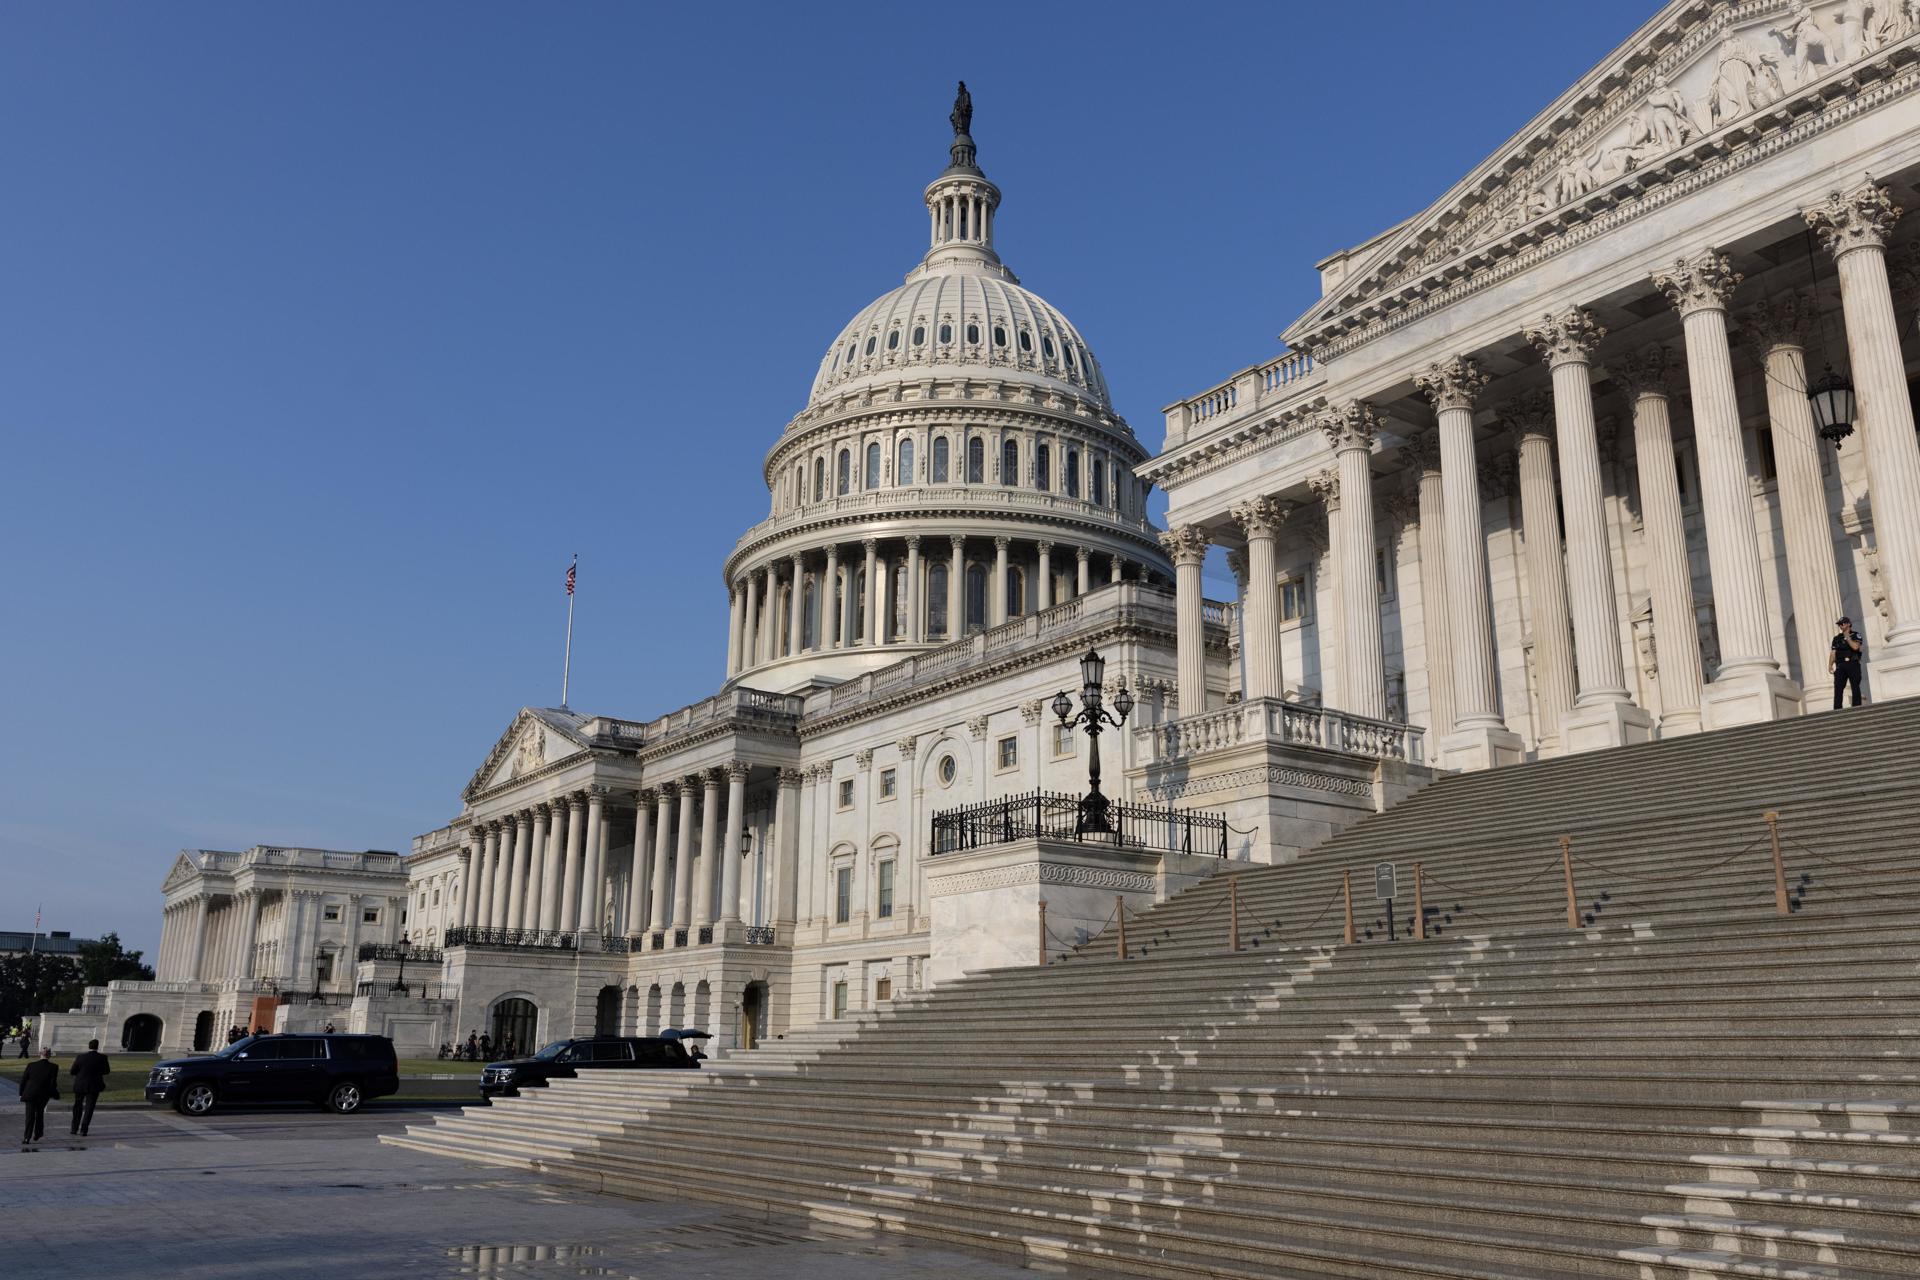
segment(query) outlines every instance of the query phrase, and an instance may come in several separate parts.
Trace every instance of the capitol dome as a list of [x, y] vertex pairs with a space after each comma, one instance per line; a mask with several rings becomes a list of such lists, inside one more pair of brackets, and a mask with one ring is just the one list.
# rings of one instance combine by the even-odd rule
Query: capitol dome
[[950, 164], [924, 189], [930, 248], [901, 284], [861, 309], [835, 337], [822, 359], [804, 409], [788, 423], [763, 464], [771, 512], [737, 542], [725, 569], [732, 612], [727, 677], [765, 690], [784, 691], [842, 681], [1068, 602], [1109, 582], [1170, 579], [1171, 571], [1145, 510], [1149, 487], [1135, 472], [1150, 456], [1113, 408], [1104, 374], [1083, 337], [1059, 310], [1021, 285], [994, 249], [993, 231], [1002, 195], [977, 166], [965, 85], [954, 107]]

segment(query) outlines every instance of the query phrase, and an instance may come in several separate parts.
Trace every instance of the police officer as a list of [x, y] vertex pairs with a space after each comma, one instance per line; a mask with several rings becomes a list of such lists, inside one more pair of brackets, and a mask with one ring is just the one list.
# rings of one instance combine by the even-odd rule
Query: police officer
[[1837, 633], [1832, 641], [1829, 662], [1829, 672], [1834, 676], [1833, 706], [1836, 710], [1842, 707], [1843, 691], [1851, 685], [1851, 705], [1858, 707], [1861, 703], [1861, 658], [1863, 639], [1853, 628], [1849, 618], [1844, 616], [1837, 621]]

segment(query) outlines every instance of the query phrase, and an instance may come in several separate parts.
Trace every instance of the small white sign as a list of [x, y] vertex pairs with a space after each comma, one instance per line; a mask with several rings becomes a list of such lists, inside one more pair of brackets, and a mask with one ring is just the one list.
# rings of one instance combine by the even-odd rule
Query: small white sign
[[1397, 869], [1395, 863], [1389, 861], [1376, 864], [1375, 872], [1376, 898], [1381, 901], [1393, 901], [1397, 896]]

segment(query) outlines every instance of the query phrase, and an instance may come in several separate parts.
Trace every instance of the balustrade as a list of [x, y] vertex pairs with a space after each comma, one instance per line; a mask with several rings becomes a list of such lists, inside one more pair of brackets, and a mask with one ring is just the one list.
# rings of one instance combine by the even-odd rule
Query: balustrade
[[1424, 763], [1424, 731], [1418, 726], [1356, 715], [1345, 711], [1262, 698], [1251, 699], [1149, 728], [1158, 761], [1165, 762], [1198, 756], [1255, 741], [1272, 741], [1376, 759], [1398, 759], [1414, 764]]

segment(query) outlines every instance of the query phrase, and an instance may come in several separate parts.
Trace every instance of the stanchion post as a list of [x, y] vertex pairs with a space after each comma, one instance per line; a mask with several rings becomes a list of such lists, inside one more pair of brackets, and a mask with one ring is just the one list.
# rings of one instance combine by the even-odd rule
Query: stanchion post
[[1424, 921], [1422, 870], [1421, 863], [1415, 862], [1414, 868], [1415, 911], [1414, 932], [1414, 940], [1424, 940], [1426, 936]]
[[1038, 925], [1039, 963], [1044, 966], [1047, 962], [1048, 940], [1046, 917], [1047, 911], [1047, 901], [1042, 897], [1038, 902]]
[[1126, 909], [1123, 895], [1116, 894], [1116, 918], [1118, 926], [1117, 939], [1118, 958], [1123, 961], [1128, 959], [1128, 950], [1126, 938]]
[[1230, 951], [1236, 953], [1240, 950], [1238, 918], [1237, 876], [1229, 875], [1229, 915], [1228, 938]]
[[1343, 883], [1342, 888], [1344, 900], [1344, 925], [1343, 940], [1346, 945], [1353, 945], [1356, 940], [1351, 888], [1350, 871], [1343, 871], [1342, 876]]
[[1783, 916], [1790, 914], [1790, 909], [1787, 885], [1784, 869], [1778, 824], [1778, 811], [1768, 810], [1762, 816], [1769, 829], [1777, 914]]
[[1580, 922], [1574, 876], [1571, 864], [1570, 837], [1563, 835], [1560, 839], [1565, 884], [1567, 923], [1569, 928], [1577, 930]]

